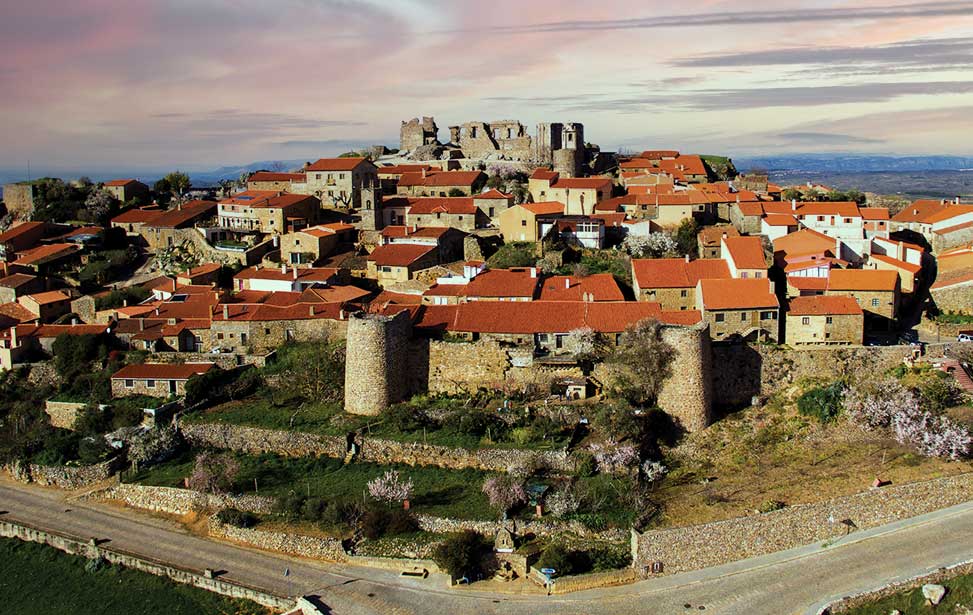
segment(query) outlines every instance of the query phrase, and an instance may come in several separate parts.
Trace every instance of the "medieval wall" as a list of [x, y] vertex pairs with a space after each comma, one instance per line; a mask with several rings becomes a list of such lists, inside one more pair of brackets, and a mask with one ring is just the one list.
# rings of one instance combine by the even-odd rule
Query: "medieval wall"
[[400, 150], [413, 150], [424, 145], [429, 145], [438, 143], [438, 128], [433, 117], [422, 117], [421, 120], [417, 118], [401, 122], [400, 135]]

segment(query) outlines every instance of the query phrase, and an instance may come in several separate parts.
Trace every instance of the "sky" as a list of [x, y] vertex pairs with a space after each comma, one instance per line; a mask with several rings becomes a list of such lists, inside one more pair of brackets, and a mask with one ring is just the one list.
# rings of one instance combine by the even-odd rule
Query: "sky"
[[34, 168], [96, 173], [114, 170], [209, 169], [261, 160], [314, 159], [371, 144], [397, 146], [400, 121], [420, 115], [435, 115], [442, 140], [448, 137], [447, 126], [475, 120], [519, 119], [531, 128], [539, 121], [582, 122], [588, 139], [608, 150], [675, 149], [690, 152], [736, 155], [818, 152], [973, 155], [973, 0], [897, 3], [890, 1], [697, 0], [682, 3], [647, 0], [243, 0], [4, 0], [0, 41], [0, 169]]

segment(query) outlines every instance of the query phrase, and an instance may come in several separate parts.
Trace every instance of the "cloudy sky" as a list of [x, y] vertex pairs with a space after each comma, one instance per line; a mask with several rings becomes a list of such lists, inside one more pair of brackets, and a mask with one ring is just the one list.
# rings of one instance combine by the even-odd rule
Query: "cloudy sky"
[[0, 25], [0, 168], [41, 167], [95, 172], [107, 169], [209, 168], [261, 160], [314, 158], [373, 143], [397, 144], [399, 121], [422, 114], [435, 116], [445, 139], [447, 125], [472, 120], [583, 121], [588, 139], [607, 148], [669, 148], [731, 155], [833, 151], [973, 154], [973, 1], [895, 3], [891, 1], [696, 0], [684, 3], [636, 0], [182, 0], [37, 0], [6, 3]]

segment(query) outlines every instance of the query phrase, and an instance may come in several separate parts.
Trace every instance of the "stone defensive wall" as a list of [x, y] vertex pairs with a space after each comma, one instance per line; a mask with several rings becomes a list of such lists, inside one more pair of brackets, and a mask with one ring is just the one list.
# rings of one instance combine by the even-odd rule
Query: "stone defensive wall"
[[631, 530], [632, 565], [638, 570], [644, 570], [655, 562], [662, 562], [664, 575], [701, 569], [798, 547], [821, 541], [840, 538], [861, 529], [867, 529], [953, 506], [968, 501], [973, 487], [973, 472], [962, 475], [877, 489], [811, 504], [797, 505], [772, 512], [689, 527], [643, 532]]
[[[539, 451], [520, 449], [483, 448], [473, 450], [358, 436], [353, 439], [357, 446], [356, 460], [380, 464], [403, 464], [413, 466], [433, 466], [454, 469], [470, 468], [488, 471], [506, 472], [510, 466], [537, 467], [562, 472], [574, 472], [575, 461], [565, 450]], [[324, 456], [343, 459], [348, 451], [348, 438], [322, 435], [220, 424], [184, 424], [179, 425], [184, 439], [193, 446], [229, 450], [253, 454], [270, 453], [291, 457]]]
[[98, 546], [92, 541], [83, 542], [75, 538], [62, 534], [35, 528], [23, 523], [16, 523], [9, 521], [0, 521], [0, 536], [47, 545], [69, 554], [81, 556], [90, 559], [102, 559], [112, 564], [168, 578], [175, 582], [186, 584], [233, 598], [250, 600], [277, 611], [284, 611], [293, 608], [294, 600], [275, 596], [241, 584], [231, 583], [210, 577], [204, 570], [199, 572], [176, 567], [141, 556], [135, 555], [112, 547]]
[[182, 515], [201, 510], [216, 511], [227, 508], [233, 508], [257, 514], [268, 514], [272, 512], [275, 502], [274, 498], [251, 495], [207, 494], [191, 490], [170, 487], [150, 486], [122, 483], [91, 495], [99, 499], [114, 500], [135, 508], [171, 514]]
[[[712, 364], [714, 403], [721, 407], [749, 405], [752, 396], [769, 395], [803, 379], [814, 378], [832, 380], [846, 375], [853, 380], [880, 376], [887, 370], [902, 364], [902, 360], [912, 355], [912, 348], [906, 345], [790, 348], [792, 347], [761, 344], [712, 344]], [[933, 359], [942, 357], [949, 344], [931, 344], [926, 346], [926, 358]]]

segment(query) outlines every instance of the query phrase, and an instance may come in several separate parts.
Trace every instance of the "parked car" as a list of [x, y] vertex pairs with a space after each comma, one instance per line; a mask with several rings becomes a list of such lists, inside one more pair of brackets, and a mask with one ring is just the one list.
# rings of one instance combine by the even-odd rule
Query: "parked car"
[[973, 331], [958, 331], [957, 342], [973, 342]]

